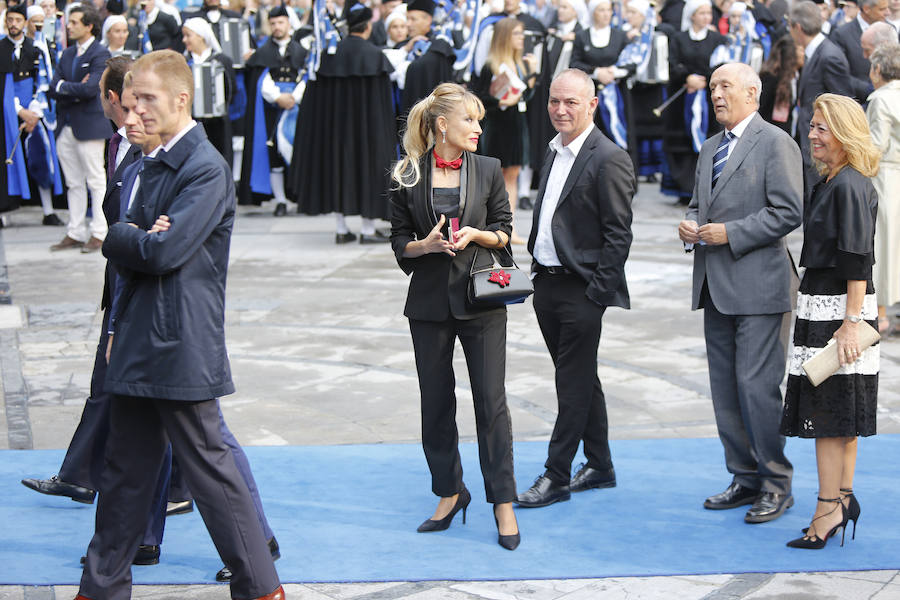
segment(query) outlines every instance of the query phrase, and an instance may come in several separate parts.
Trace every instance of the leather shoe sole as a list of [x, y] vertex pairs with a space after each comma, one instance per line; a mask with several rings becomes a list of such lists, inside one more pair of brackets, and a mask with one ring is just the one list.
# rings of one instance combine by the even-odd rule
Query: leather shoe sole
[[166, 512], [167, 517], [191, 513], [194, 509], [194, 504], [192, 500], [185, 500], [187, 501], [173, 502], [168, 502]]

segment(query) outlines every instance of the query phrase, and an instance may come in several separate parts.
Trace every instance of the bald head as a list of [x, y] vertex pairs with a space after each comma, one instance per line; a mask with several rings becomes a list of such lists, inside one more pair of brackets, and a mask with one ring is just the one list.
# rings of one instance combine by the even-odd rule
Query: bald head
[[718, 122], [730, 130], [758, 109], [761, 89], [761, 83], [759, 77], [749, 65], [742, 63], [728, 63], [715, 70], [710, 79], [710, 96]]
[[882, 21], [871, 24], [861, 36], [861, 44], [864, 58], [869, 59], [872, 53], [877, 48], [883, 45], [891, 43], [897, 43], [898, 39], [896, 30], [888, 23]]

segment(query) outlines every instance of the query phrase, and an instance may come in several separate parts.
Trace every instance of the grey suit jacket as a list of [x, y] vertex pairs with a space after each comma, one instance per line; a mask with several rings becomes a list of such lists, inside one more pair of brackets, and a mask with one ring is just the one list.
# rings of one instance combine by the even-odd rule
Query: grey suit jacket
[[789, 135], [756, 114], [738, 140], [714, 189], [711, 184], [713, 156], [724, 133], [718, 133], [704, 143], [699, 155], [694, 193], [685, 218], [701, 224], [712, 222], [725, 224], [729, 243], [717, 246], [695, 246], [694, 256], [692, 309], [700, 308], [702, 289], [705, 281], [716, 309], [727, 315], [771, 314], [789, 312], [792, 306], [791, 281], [796, 272], [783, 237], [801, 224], [803, 205], [803, 186], [802, 163], [799, 150]]

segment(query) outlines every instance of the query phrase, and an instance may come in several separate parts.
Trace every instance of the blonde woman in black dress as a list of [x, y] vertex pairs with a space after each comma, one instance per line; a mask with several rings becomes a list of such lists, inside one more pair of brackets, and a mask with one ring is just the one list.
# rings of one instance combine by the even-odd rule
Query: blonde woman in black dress
[[[873, 145], [866, 116], [854, 99], [833, 94], [823, 94], [816, 99], [808, 136], [812, 155], [822, 179], [814, 186], [804, 211], [804, 242], [799, 266], [806, 267], [798, 295], [793, 352], [787, 386], [781, 431], [784, 435], [815, 438], [819, 485], [818, 502], [806, 535], [788, 542], [789, 547], [821, 550], [831, 536], [854, 520], [853, 537], [861, 508], [852, 491], [857, 451], [857, 436], [870, 436], [876, 433], [879, 350], [877, 343], [863, 351], [859, 344], [860, 321], [877, 325], [877, 307], [872, 280], [877, 195], [870, 179], [878, 170], [880, 151]], [[841, 369], [817, 387], [811, 386], [800, 365], [835, 338]]]
[[[487, 59], [478, 78], [473, 83], [473, 89], [484, 105], [486, 111], [483, 124], [484, 132], [480, 148], [482, 154], [500, 159], [506, 189], [513, 212], [518, 194], [518, 177], [521, 167], [528, 164], [529, 146], [529, 137], [526, 113], [526, 103], [533, 95], [533, 86], [537, 76], [535, 58], [531, 55], [523, 55], [524, 43], [524, 24], [514, 17], [506, 17], [495, 24]], [[492, 94], [492, 84], [504, 65], [527, 86], [515, 93], [511, 92], [500, 100]], [[524, 244], [524, 240], [513, 233], [511, 241], [516, 244]]]

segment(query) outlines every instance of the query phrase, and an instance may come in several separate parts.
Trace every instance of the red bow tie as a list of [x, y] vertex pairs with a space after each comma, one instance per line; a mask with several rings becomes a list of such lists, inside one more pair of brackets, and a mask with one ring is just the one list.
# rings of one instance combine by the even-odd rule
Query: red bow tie
[[436, 161], [436, 168], [449, 168], [455, 170], [460, 170], [462, 163], [462, 156], [454, 160], [450, 161], [446, 161], [439, 156], [436, 152], [436, 150], [433, 150], [433, 155]]

